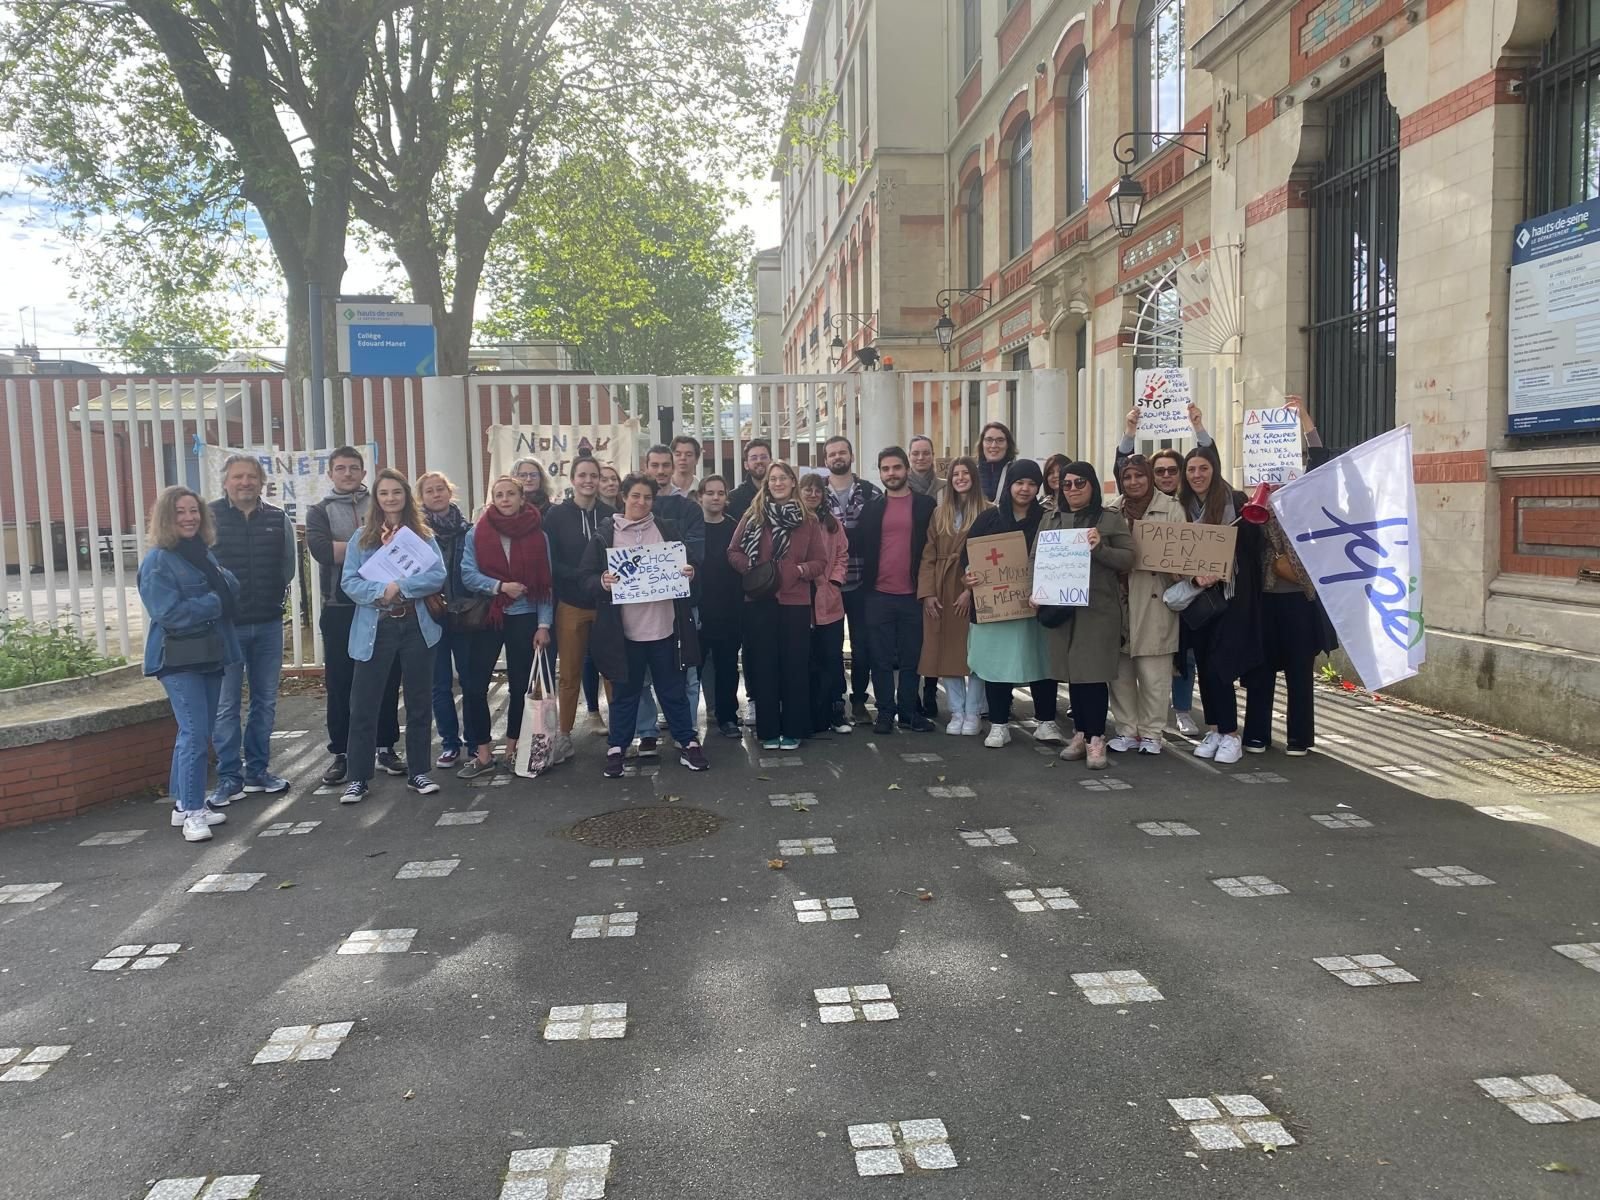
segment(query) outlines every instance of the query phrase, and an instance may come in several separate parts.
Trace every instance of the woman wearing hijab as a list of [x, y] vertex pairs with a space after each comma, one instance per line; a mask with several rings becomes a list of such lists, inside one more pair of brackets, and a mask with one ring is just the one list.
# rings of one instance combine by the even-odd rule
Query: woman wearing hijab
[[1017, 459], [1017, 449], [1015, 439], [1007, 426], [999, 422], [990, 422], [980, 431], [978, 464], [980, 485], [985, 498], [998, 504], [997, 493], [1001, 479], [1010, 465]]
[[1061, 471], [1055, 510], [1045, 515], [1040, 529], [1086, 529], [1091, 561], [1087, 606], [1072, 608], [1065, 621], [1047, 630], [1053, 676], [1067, 680], [1075, 735], [1059, 757], [1070, 762], [1086, 758], [1090, 770], [1104, 769], [1107, 765], [1105, 733], [1110, 684], [1117, 676], [1124, 621], [1121, 577], [1135, 562], [1134, 544], [1123, 514], [1104, 507], [1099, 480], [1093, 464], [1080, 461], [1067, 464]]
[[767, 563], [776, 568], [775, 588], [765, 596], [746, 595], [743, 638], [747, 685], [756, 708], [757, 734], [765, 750], [795, 750], [812, 731], [810, 684], [811, 631], [813, 620], [813, 587], [829, 586], [828, 573], [833, 561], [832, 546], [813, 513], [800, 500], [796, 472], [786, 462], [773, 461], [730, 540], [728, 558], [735, 571], [744, 577]]
[[169, 699], [178, 728], [169, 777], [169, 791], [174, 803], [171, 822], [190, 843], [212, 839], [211, 825], [224, 823], [228, 797], [219, 791], [217, 808], [206, 803], [208, 756], [219, 705], [224, 667], [243, 661], [233, 621], [239, 585], [235, 577], [220, 565], [209, 548], [216, 538], [210, 509], [193, 490], [176, 485], [162, 492], [151, 512], [147, 552], [138, 569], [138, 592], [149, 615], [142, 673], [158, 678]]
[[1215, 447], [1195, 447], [1186, 455], [1180, 501], [1190, 522], [1234, 527], [1238, 530], [1232, 578], [1224, 582], [1217, 576], [1197, 576], [1193, 582], [1203, 588], [1216, 588], [1224, 602], [1220, 613], [1196, 629], [1192, 621], [1183, 619], [1184, 639], [1194, 650], [1205, 718], [1211, 728], [1193, 754], [1224, 764], [1238, 763], [1242, 755], [1234, 681], [1261, 663], [1261, 608], [1262, 572], [1260, 528], [1239, 520], [1246, 499], [1243, 493], [1231, 488], [1222, 477]]
[[[1040, 742], [1061, 742], [1063, 738], [1056, 724], [1058, 683], [1050, 675], [1050, 658], [1043, 628], [1038, 621], [1026, 618], [978, 624], [974, 616], [968, 630], [968, 662], [971, 673], [984, 681], [991, 727], [984, 746], [995, 749], [1009, 744], [1013, 688], [1021, 683], [1030, 686], [1038, 726], [1033, 736]], [[1005, 494], [998, 505], [976, 516], [961, 551], [962, 580], [968, 591], [979, 583], [979, 577], [969, 569], [968, 556], [971, 539], [1010, 532], [1022, 532], [1030, 557], [1044, 511], [1038, 500], [1042, 477], [1038, 464], [1029, 459], [1018, 459], [1007, 473]]]
[[939, 493], [939, 504], [931, 522], [918, 576], [918, 595], [924, 606], [924, 630], [919, 675], [943, 679], [952, 717], [945, 731], [952, 735], [977, 735], [984, 684], [968, 665], [968, 642], [973, 596], [963, 580], [965, 543], [977, 519], [992, 507], [979, 488], [977, 463], [969, 456], [952, 460]]
[[[1159, 754], [1162, 747], [1161, 735], [1168, 702], [1173, 686], [1172, 661], [1179, 648], [1179, 617], [1163, 601], [1164, 591], [1177, 577], [1134, 567], [1121, 578], [1126, 608], [1125, 629], [1116, 677], [1110, 687], [1110, 701], [1115, 735], [1106, 742], [1111, 751]], [[1150, 462], [1143, 455], [1132, 454], [1122, 461], [1118, 495], [1105, 503], [1108, 510], [1121, 512], [1130, 529], [1139, 519], [1178, 525], [1187, 521], [1179, 501], [1156, 488]]]
[[[456, 711], [455, 684], [459, 678], [464, 696], [470, 671], [471, 634], [452, 628], [448, 607], [436, 647], [432, 692], [434, 720], [441, 742], [441, 752], [435, 761], [438, 768], [449, 769], [459, 765], [463, 748], [462, 727]], [[448, 605], [469, 595], [460, 571], [465, 542], [472, 527], [455, 501], [456, 488], [442, 472], [428, 471], [417, 478], [417, 491], [422, 504], [422, 518], [434, 535], [436, 546], [447, 569], [447, 578], [443, 594]], [[473, 757], [478, 741], [469, 723], [466, 729], [465, 747], [467, 757]]]
[[469, 676], [464, 695], [468, 730], [479, 738], [476, 753], [457, 774], [469, 780], [495, 769], [488, 693], [492, 674], [503, 648], [507, 662], [508, 696], [506, 751], [508, 764], [514, 761], [536, 649], [549, 647], [553, 608], [553, 577], [550, 548], [539, 509], [527, 501], [523, 482], [512, 476], [500, 476], [490, 484], [490, 501], [465, 541], [460, 575], [470, 590], [492, 598], [484, 627], [472, 635]]

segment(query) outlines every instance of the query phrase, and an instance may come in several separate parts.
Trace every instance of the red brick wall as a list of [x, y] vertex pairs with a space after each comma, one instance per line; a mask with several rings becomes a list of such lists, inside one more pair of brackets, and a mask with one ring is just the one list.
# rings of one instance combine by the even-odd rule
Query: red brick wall
[[71, 816], [87, 808], [167, 784], [176, 730], [174, 719], [168, 717], [64, 740], [0, 749], [0, 829]]
[[1031, 29], [1031, 0], [1022, 0], [1002, 21], [997, 36], [1000, 66], [1003, 70], [1023, 43]]
[[1502, 479], [1500, 485], [1501, 513], [1501, 567], [1503, 571], [1572, 578], [1580, 568], [1600, 570], [1600, 475], [1561, 475]]
[[1289, 209], [1303, 209], [1309, 206], [1308, 190], [1305, 185], [1291, 182], [1279, 186], [1247, 204], [1245, 212], [1245, 221], [1247, 228]]
[[1523, 96], [1511, 94], [1511, 85], [1522, 78], [1522, 72], [1498, 67], [1401, 119], [1400, 144], [1404, 148], [1494, 105], [1523, 103]]
[[1484, 483], [1488, 477], [1487, 453], [1482, 450], [1413, 454], [1413, 483], [1429, 484]]

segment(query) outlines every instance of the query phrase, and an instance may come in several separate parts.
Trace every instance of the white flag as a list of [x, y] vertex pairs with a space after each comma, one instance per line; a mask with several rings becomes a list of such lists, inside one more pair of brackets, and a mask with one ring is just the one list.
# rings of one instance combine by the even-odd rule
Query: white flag
[[1374, 691], [1414, 675], [1425, 659], [1425, 632], [1421, 589], [1422, 561], [1413, 479], [1410, 429], [1406, 426], [1374, 438], [1274, 491], [1270, 504], [1310, 578], [1364, 686]]

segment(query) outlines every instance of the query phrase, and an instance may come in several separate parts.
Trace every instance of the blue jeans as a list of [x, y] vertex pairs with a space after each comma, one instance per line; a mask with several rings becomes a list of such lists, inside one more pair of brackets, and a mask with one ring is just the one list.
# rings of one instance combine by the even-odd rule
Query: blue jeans
[[1193, 697], [1196, 675], [1196, 661], [1193, 649], [1179, 651], [1174, 659], [1182, 664], [1182, 672], [1173, 676], [1171, 687], [1171, 703], [1175, 712], [1189, 712], [1192, 708]]
[[433, 714], [444, 752], [458, 752], [464, 747], [469, 754], [473, 753], [483, 737], [467, 723], [463, 741], [462, 724], [458, 721], [453, 683], [459, 678], [465, 688], [469, 670], [470, 635], [445, 628], [434, 648], [435, 658], [432, 692]]
[[681, 748], [699, 740], [687, 701], [685, 672], [676, 667], [675, 638], [668, 637], [654, 642], [625, 641], [628, 671], [627, 682], [614, 681], [610, 710], [609, 749], [626, 749], [635, 736], [656, 737], [655, 719], [652, 715], [646, 735], [638, 733], [640, 703], [648, 678], [659, 697], [667, 716], [672, 737]]
[[[635, 732], [635, 736], [641, 738], [657, 738], [658, 711], [654, 694], [653, 679], [647, 675], [645, 687], [641, 690]], [[701, 689], [699, 669], [691, 666], [686, 672], [685, 692], [690, 714], [691, 725], [698, 728], [698, 713]]]
[[178, 671], [162, 676], [160, 680], [169, 698], [178, 728], [169, 779], [169, 792], [177, 808], [184, 811], [197, 811], [205, 805], [208, 750], [217, 721], [219, 702], [224, 676], [220, 670], [203, 673]]
[[[283, 657], [283, 627], [280, 620], [235, 626], [243, 657], [243, 662], [225, 667], [221, 675], [221, 700], [216, 706], [213, 737], [217, 758], [218, 781], [254, 779], [266, 774], [270, 756], [270, 737], [274, 726]], [[241, 725], [242, 689], [247, 672], [250, 692], [250, 710], [243, 731], [243, 760], [241, 772]]]

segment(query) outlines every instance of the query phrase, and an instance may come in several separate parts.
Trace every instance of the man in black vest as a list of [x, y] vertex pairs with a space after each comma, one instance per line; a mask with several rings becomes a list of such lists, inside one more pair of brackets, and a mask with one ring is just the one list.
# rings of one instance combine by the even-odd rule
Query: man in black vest
[[[224, 806], [248, 792], [281, 793], [289, 787], [288, 781], [267, 770], [283, 657], [283, 611], [288, 589], [296, 574], [297, 546], [294, 525], [284, 510], [260, 498], [266, 480], [260, 461], [247, 455], [234, 453], [224, 462], [222, 482], [224, 497], [210, 503], [216, 530], [215, 556], [240, 582], [235, 623], [243, 661], [225, 668], [213, 737], [217, 757], [218, 785], [209, 802]], [[242, 687], [248, 672], [250, 711], [243, 729], [241, 764], [241, 721]]]

